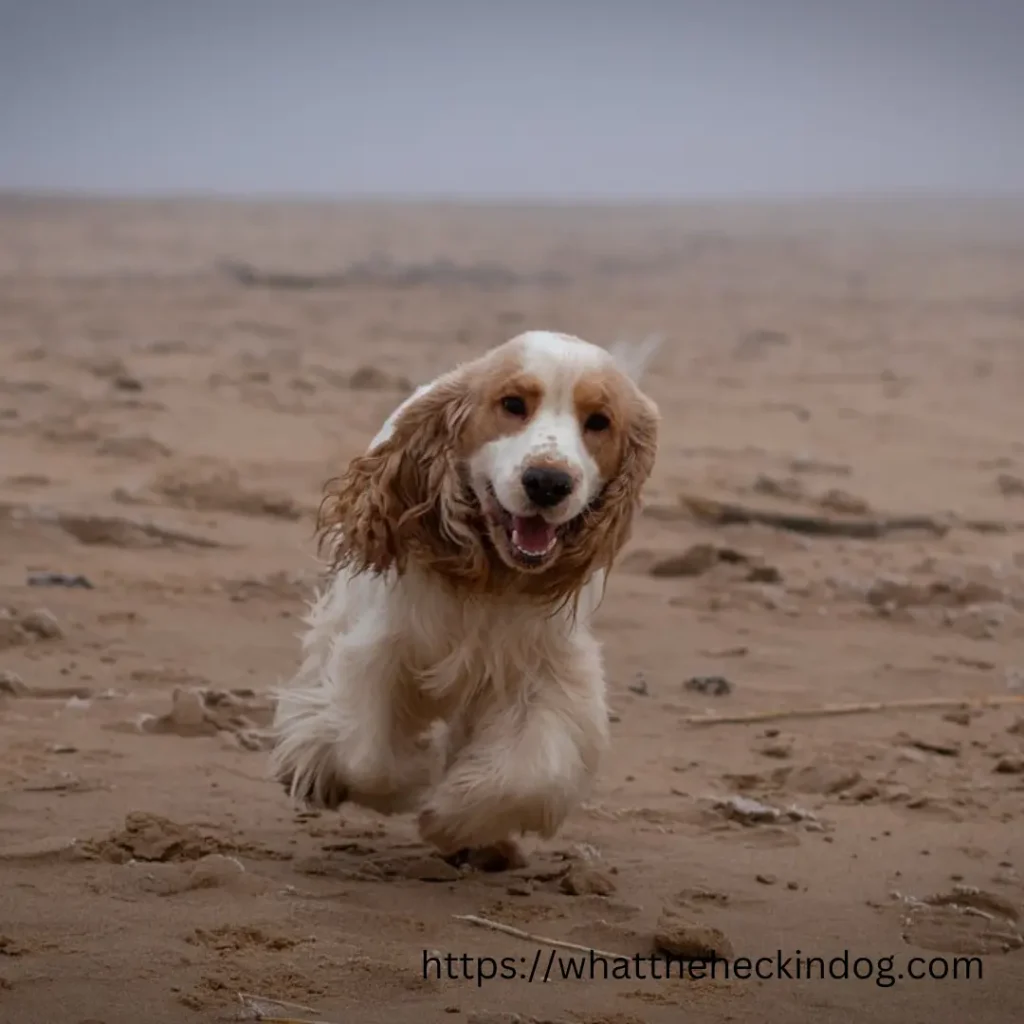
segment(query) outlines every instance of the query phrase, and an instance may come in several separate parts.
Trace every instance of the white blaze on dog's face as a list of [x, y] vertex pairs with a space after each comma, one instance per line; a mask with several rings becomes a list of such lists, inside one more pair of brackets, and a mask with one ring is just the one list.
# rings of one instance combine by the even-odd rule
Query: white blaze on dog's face
[[569, 336], [537, 331], [521, 335], [497, 351], [493, 374], [489, 372], [482, 402], [481, 445], [467, 458], [471, 483], [489, 521], [491, 532], [503, 559], [524, 570], [539, 570], [557, 558], [560, 534], [598, 498], [607, 482], [620, 469], [630, 397], [636, 390], [606, 349]]

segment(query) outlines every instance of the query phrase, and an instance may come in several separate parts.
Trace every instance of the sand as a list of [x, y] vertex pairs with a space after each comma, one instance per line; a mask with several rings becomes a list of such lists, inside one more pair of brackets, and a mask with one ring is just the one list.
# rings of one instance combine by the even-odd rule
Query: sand
[[[8, 1024], [224, 1021], [261, 1012], [239, 992], [300, 1004], [264, 1014], [324, 1021], [593, 1023], [1013, 1020], [1024, 1002], [1024, 705], [957, 706], [1024, 695], [1024, 210], [987, 204], [591, 210], [42, 201], [0, 200], [0, 1019]], [[598, 617], [610, 676], [614, 745], [595, 794], [552, 843], [528, 842], [528, 865], [505, 874], [443, 864], [418, 843], [411, 822], [363, 813], [297, 814], [265, 773], [269, 691], [295, 668], [304, 603], [317, 579], [312, 522], [324, 481], [363, 446], [410, 387], [530, 326], [562, 329], [600, 342], [661, 331], [667, 339], [648, 386], [664, 413], [663, 443], [646, 508]], [[648, 956], [654, 946], [729, 949], [775, 976], [651, 979], [649, 959], [609, 977], [559, 980], [575, 953], [456, 918], [472, 914], [528, 933], [619, 954]], [[780, 957], [840, 957], [847, 950], [851, 980], [778, 977]], [[701, 725], [690, 719], [867, 702], [863, 713]], [[723, 525], [707, 501], [806, 517]], [[822, 522], [875, 522], [880, 517], [925, 517], [902, 528], [808, 533]], [[424, 956], [454, 955], [452, 977], [424, 976]], [[877, 702], [938, 699], [949, 706], [887, 710]], [[895, 985], [878, 985], [879, 961], [890, 955]], [[946, 980], [910, 980], [929, 963]]]

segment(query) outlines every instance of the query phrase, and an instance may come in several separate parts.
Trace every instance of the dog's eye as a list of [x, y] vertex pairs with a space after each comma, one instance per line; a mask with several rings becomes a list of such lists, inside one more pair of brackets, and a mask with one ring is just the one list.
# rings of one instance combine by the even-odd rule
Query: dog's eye
[[587, 419], [584, 426], [586, 430], [596, 432], [601, 432], [607, 429], [610, 425], [609, 417], [601, 413], [593, 413]]
[[525, 417], [527, 414], [527, 409], [525, 401], [521, 397], [515, 396], [506, 396], [501, 399], [501, 404], [504, 410], [515, 417]]

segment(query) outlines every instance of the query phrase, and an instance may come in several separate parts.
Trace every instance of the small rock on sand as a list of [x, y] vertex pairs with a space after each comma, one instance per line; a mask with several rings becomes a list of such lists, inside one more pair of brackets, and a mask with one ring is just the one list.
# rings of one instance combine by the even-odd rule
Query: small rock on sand
[[996, 481], [997, 487], [1004, 497], [1024, 497], [1024, 478], [1010, 474], [999, 474]]
[[627, 685], [627, 689], [634, 694], [641, 696], [648, 696], [650, 692], [647, 681], [643, 673], [638, 672], [632, 682]]
[[230, 746], [254, 751], [268, 749], [270, 739], [263, 730], [269, 723], [272, 711], [270, 703], [257, 695], [240, 691], [226, 691], [177, 687], [172, 693], [170, 711], [160, 716], [146, 716], [139, 725], [141, 731], [152, 734], [171, 735], [182, 737], [207, 737], [219, 734], [231, 736]]
[[792, 755], [793, 745], [791, 741], [775, 739], [769, 739], [764, 741], [755, 747], [755, 751], [762, 756], [774, 759], [787, 759]]
[[21, 628], [26, 632], [41, 639], [55, 639], [62, 636], [62, 629], [55, 615], [44, 607], [28, 613], [21, 618]]
[[0, 608], [0, 650], [11, 648], [26, 643], [29, 639], [25, 631], [11, 613], [5, 609]]
[[783, 578], [781, 572], [774, 566], [764, 564], [751, 567], [746, 577], [746, 581], [750, 582], [766, 584], [778, 584], [782, 582]]
[[861, 779], [861, 774], [856, 768], [849, 768], [825, 761], [816, 761], [798, 770], [790, 778], [791, 787], [799, 792], [813, 794], [830, 795], [842, 792], [856, 785]]
[[459, 869], [437, 856], [427, 856], [414, 859], [402, 866], [400, 873], [403, 877], [424, 882], [446, 882], [457, 881], [461, 876]]
[[616, 884], [606, 872], [585, 864], [574, 864], [561, 880], [560, 885], [561, 890], [568, 895], [577, 896], [595, 895], [600, 896], [608, 896], [614, 893], [617, 888]]
[[684, 689], [704, 695], [721, 696], [727, 696], [732, 692], [733, 684], [726, 678], [722, 676], [697, 676], [687, 679], [684, 683]]
[[753, 824], [777, 821], [782, 814], [778, 809], [749, 798], [738, 795], [734, 795], [716, 802], [716, 808], [728, 817], [746, 824]]
[[843, 793], [844, 797], [854, 802], [866, 803], [875, 799], [881, 795], [881, 790], [877, 784], [868, 780], [862, 780]]
[[28, 693], [28, 688], [19, 675], [11, 670], [0, 670], [0, 695], [17, 696], [22, 696]]
[[753, 492], [765, 496], [798, 502], [804, 498], [804, 490], [800, 482], [793, 478], [779, 478], [761, 474], [756, 477], [752, 486]]
[[177, 824], [163, 817], [142, 811], [128, 813], [124, 829], [102, 840], [85, 842], [82, 847], [96, 859], [114, 863], [126, 863], [130, 860], [163, 862], [174, 861], [197, 861], [210, 854], [223, 852], [221, 842], [212, 836], [205, 835], [193, 826]]
[[677, 555], [669, 556], [654, 563], [649, 570], [649, 574], [656, 578], [676, 578], [700, 576], [712, 569], [719, 562], [719, 553], [717, 548], [710, 544], [696, 544]]
[[846, 491], [839, 489], [830, 489], [820, 497], [819, 504], [824, 510], [841, 515], [866, 515], [871, 511], [870, 506], [866, 501]]
[[967, 726], [971, 723], [973, 716], [969, 710], [963, 709], [959, 709], [953, 711], [947, 712], [942, 716], [943, 720], [955, 724], [962, 726]]
[[730, 941], [720, 929], [705, 924], [688, 921], [672, 911], [665, 911], [660, 918], [655, 931], [654, 946], [659, 953], [688, 960], [708, 960], [714, 958], [732, 958], [733, 948]]
[[141, 727], [144, 732], [157, 734], [166, 733], [182, 736], [213, 735], [218, 731], [215, 723], [209, 720], [203, 695], [200, 691], [177, 688], [172, 692], [172, 707], [169, 713], [160, 717], [144, 719]]

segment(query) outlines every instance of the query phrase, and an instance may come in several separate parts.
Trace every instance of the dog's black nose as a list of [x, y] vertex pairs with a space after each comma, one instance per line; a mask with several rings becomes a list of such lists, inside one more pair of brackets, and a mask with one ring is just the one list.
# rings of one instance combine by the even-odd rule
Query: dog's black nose
[[573, 489], [573, 478], [563, 470], [539, 467], [530, 467], [522, 474], [522, 485], [529, 499], [536, 505], [542, 508], [552, 508], [569, 496]]

